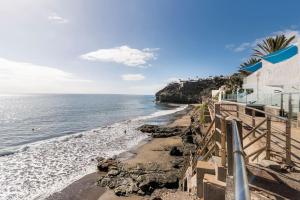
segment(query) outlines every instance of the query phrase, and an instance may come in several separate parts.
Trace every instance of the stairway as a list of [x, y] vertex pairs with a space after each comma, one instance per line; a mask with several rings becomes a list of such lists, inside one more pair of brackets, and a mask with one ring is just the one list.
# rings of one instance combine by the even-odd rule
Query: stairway
[[[201, 199], [206, 200], [212, 200], [210, 199], [219, 200], [229, 200], [234, 199], [233, 195], [234, 195], [233, 187], [234, 185], [232, 176], [226, 176], [226, 169], [222, 168], [220, 163], [221, 159], [217, 156], [213, 156], [207, 161], [197, 161], [193, 176], [190, 180], [194, 180], [194, 185], [190, 188], [189, 192], [194, 194]], [[287, 176], [280, 173], [277, 173], [270, 169], [262, 167], [256, 164], [247, 165], [248, 178], [250, 190], [251, 199], [255, 200], [262, 199], [300, 199], [300, 188], [299, 180], [292, 180]]]

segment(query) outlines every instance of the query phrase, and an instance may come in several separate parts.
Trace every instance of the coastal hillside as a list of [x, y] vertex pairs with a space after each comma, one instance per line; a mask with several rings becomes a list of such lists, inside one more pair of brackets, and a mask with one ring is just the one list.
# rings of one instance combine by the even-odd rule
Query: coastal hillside
[[156, 101], [160, 102], [173, 103], [182, 103], [186, 104], [189, 103], [200, 103], [203, 96], [207, 96], [211, 94], [211, 90], [216, 89], [225, 84], [228, 79], [227, 77], [221, 76], [216, 76], [216, 77], [194, 80], [189, 80], [177, 82], [173, 82], [167, 85], [167, 86], [156, 93]]

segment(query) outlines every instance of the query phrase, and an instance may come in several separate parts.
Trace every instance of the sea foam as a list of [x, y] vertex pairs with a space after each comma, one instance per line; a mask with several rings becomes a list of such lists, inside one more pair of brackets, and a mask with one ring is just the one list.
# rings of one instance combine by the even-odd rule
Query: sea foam
[[149, 136], [138, 131], [135, 129], [143, 124], [145, 120], [152, 118], [171, 114], [183, 110], [187, 106], [182, 106], [171, 110], [159, 111], [147, 116], [143, 116], [132, 120], [128, 120], [88, 131], [38, 142], [22, 147], [21, 150], [13, 154], [0, 157], [0, 199], [6, 200], [43, 199], [55, 192], [59, 191], [71, 183], [85, 175], [96, 171], [96, 163], [95, 158], [99, 156], [108, 157], [117, 155], [135, 146], [140, 142]]

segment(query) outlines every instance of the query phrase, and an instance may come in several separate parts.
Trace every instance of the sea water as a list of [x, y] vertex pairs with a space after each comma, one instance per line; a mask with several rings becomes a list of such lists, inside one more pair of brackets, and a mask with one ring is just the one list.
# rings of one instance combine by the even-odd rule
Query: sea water
[[183, 110], [187, 106], [175, 106], [156, 104], [153, 96], [121, 95], [73, 95], [0, 95], [0, 199], [6, 200], [13, 199], [43, 199], [53, 193], [61, 190], [69, 184], [87, 174], [96, 171], [96, 157], [101, 156], [108, 157], [119, 154], [130, 149], [149, 136], [135, 129], [145, 123], [152, 123], [159, 124], [168, 122], [170, 114]]

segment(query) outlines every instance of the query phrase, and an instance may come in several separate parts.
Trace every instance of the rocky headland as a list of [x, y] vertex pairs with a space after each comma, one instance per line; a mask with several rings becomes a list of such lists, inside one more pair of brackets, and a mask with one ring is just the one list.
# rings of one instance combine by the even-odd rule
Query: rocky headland
[[201, 103], [202, 101], [202, 97], [205, 96], [209, 96], [211, 92], [211, 90], [217, 89], [223, 85], [225, 84], [228, 79], [228, 77], [220, 76], [216, 76], [216, 77], [194, 80], [190, 80], [175, 82], [169, 84], [164, 88], [156, 93], [156, 101], [160, 102], [175, 103], [188, 104], [197, 103]]

